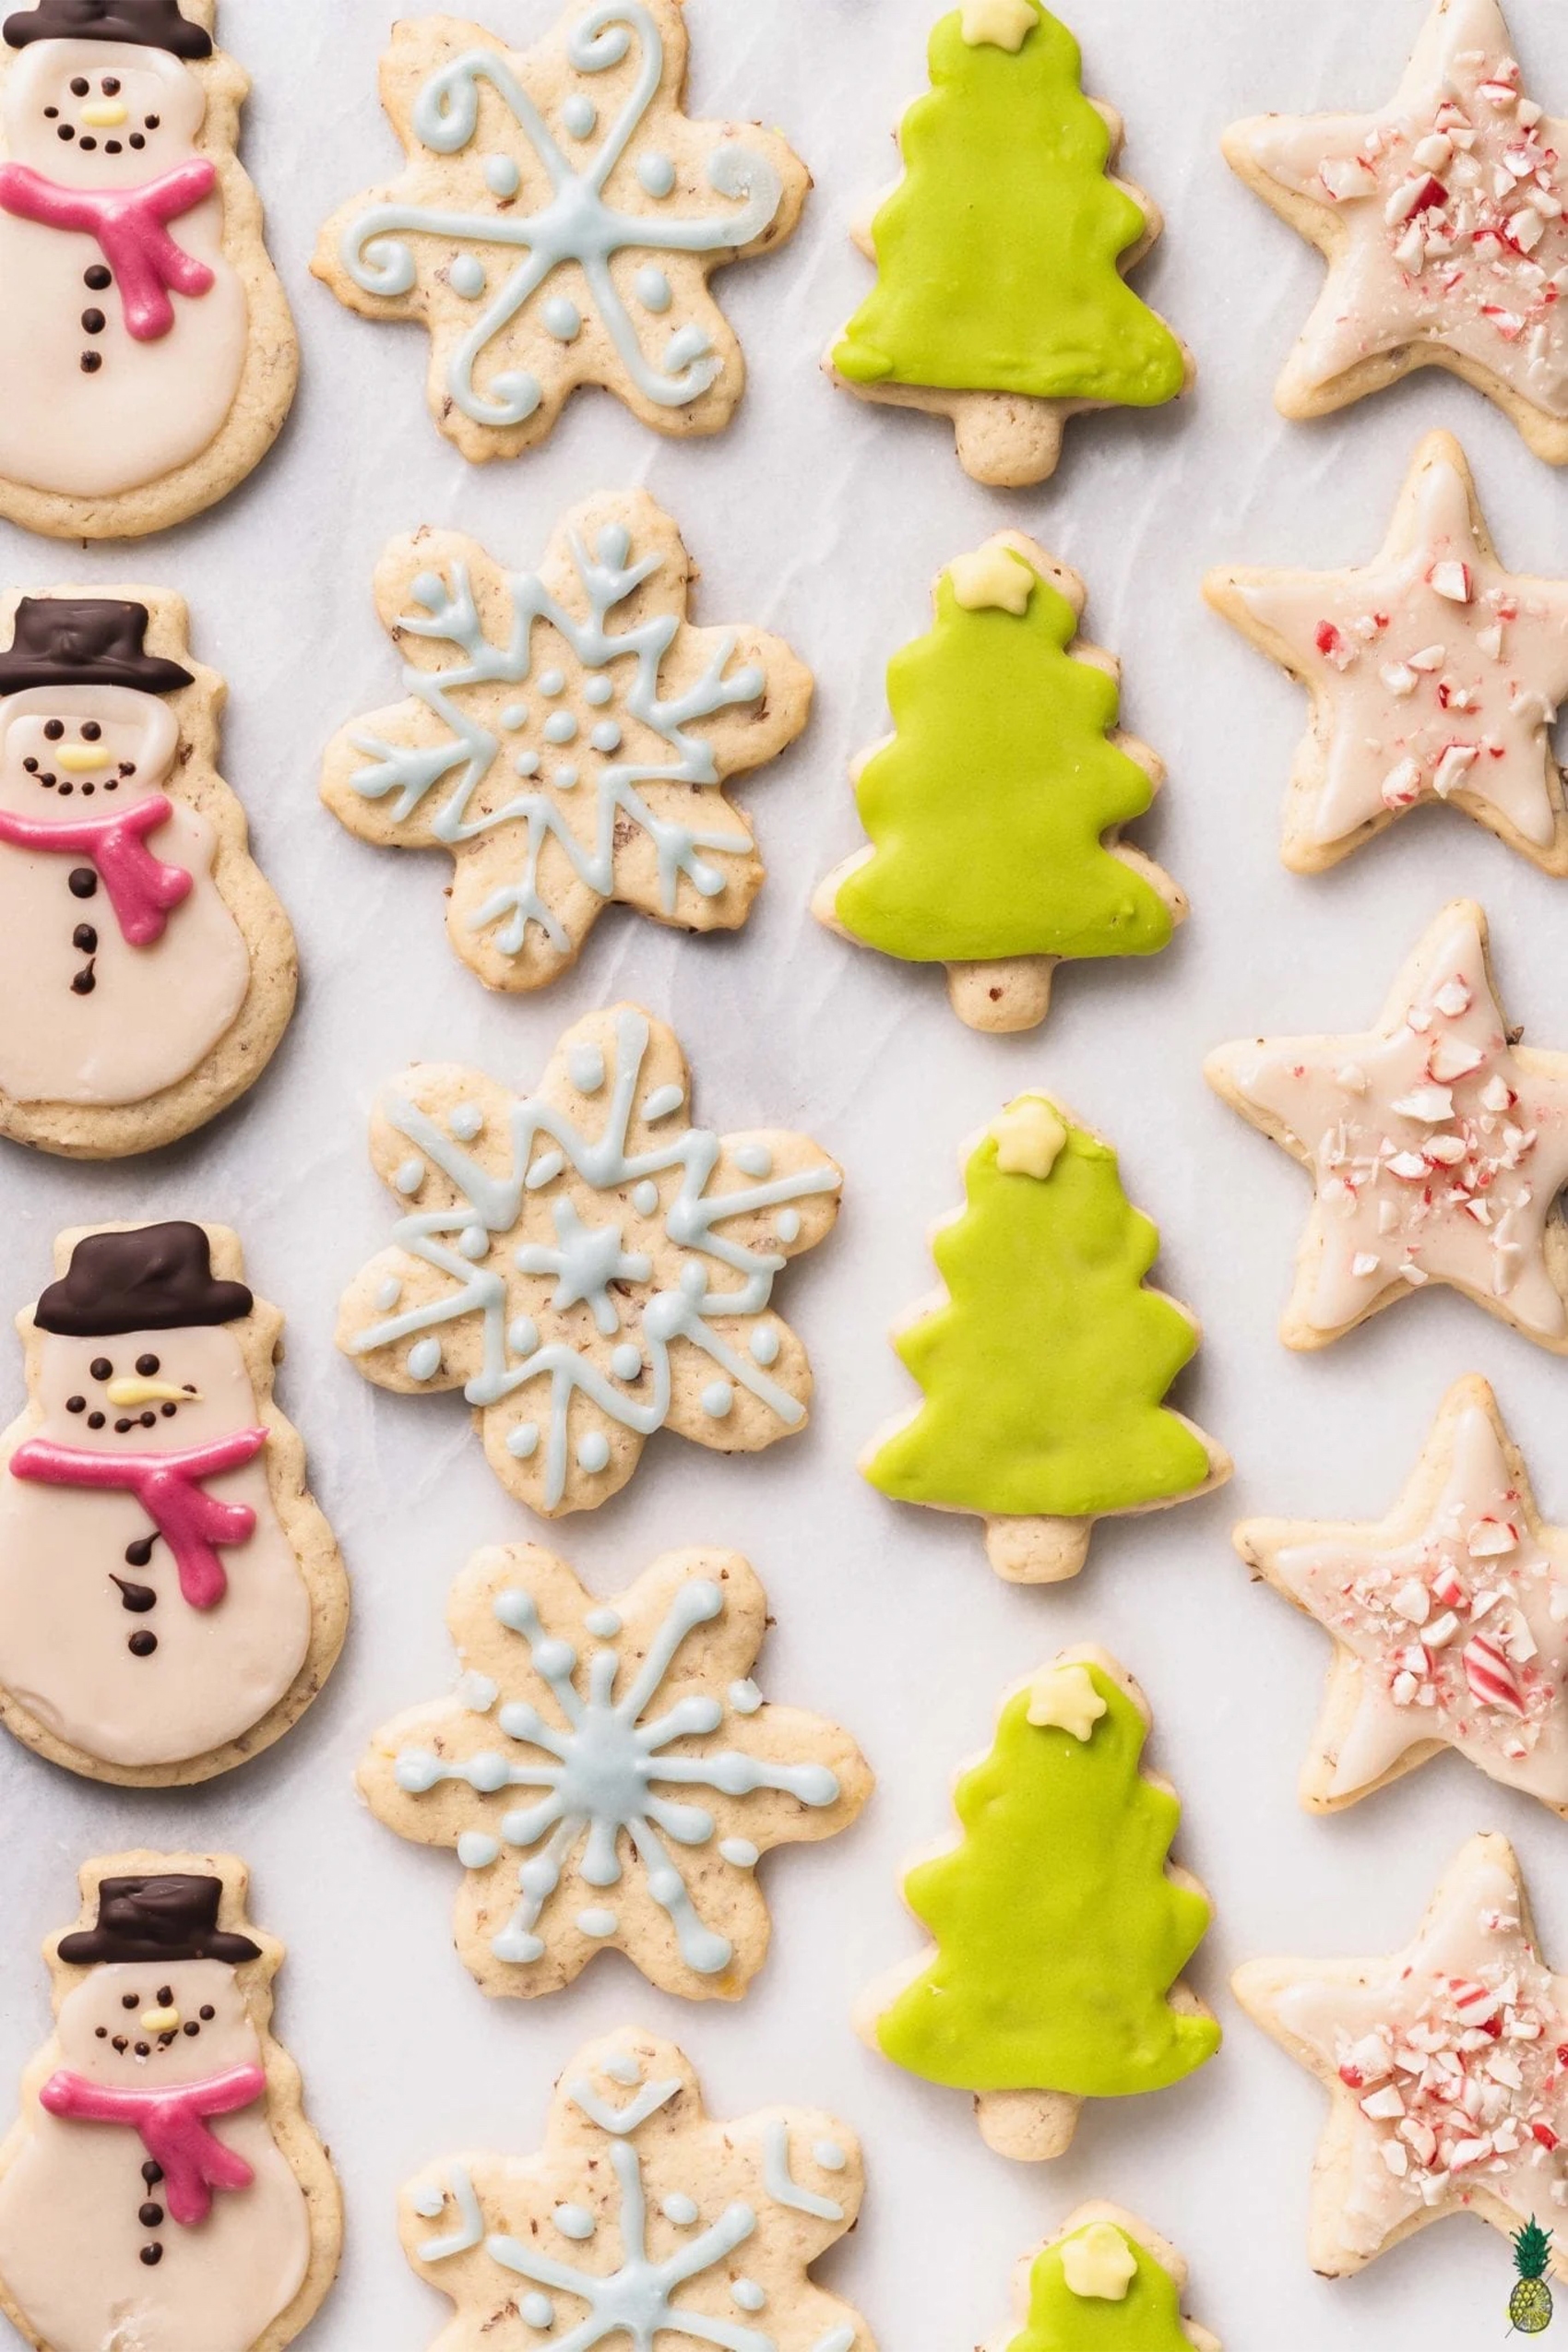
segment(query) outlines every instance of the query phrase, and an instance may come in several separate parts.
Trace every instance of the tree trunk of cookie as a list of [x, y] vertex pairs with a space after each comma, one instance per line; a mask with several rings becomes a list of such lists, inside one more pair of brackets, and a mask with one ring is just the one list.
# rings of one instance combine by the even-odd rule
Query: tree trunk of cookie
[[1052, 2092], [1008, 2091], [976, 2095], [974, 2102], [977, 2123], [986, 2144], [994, 2152], [1017, 2162], [1051, 2161], [1067, 2152], [1075, 2135], [1082, 2101], [1068, 2094]]
[[1088, 1517], [1007, 1516], [986, 1519], [986, 1551], [991, 1563], [999, 1575], [1013, 1583], [1043, 1584], [1067, 1581], [1080, 1573], [1087, 1560], [1094, 1521]]
[[953, 1009], [964, 1023], [975, 1030], [1004, 1034], [1038, 1028], [1048, 1012], [1056, 957], [1021, 956], [975, 963], [950, 964], [947, 968], [948, 992]]
[[1026, 486], [1046, 480], [1055, 469], [1060, 455], [1063, 429], [1063, 404], [1028, 396], [980, 391], [954, 396], [952, 409], [957, 457], [966, 473], [977, 482], [1004, 487]]

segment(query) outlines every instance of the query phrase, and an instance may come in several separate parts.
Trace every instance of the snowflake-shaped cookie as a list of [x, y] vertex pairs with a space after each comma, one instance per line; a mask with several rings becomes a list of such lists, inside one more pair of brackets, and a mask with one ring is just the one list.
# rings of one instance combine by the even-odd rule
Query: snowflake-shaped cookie
[[410, 159], [400, 178], [357, 196], [325, 226], [314, 268], [347, 305], [372, 318], [422, 319], [432, 336], [429, 403], [439, 428], [473, 461], [519, 454], [544, 438], [574, 387], [595, 383], [614, 391], [647, 425], [669, 434], [713, 434], [727, 424], [744, 385], [741, 349], [706, 283], [714, 267], [784, 243], [798, 221], [810, 175], [781, 137], [750, 125], [690, 120], [683, 112], [688, 42], [679, 0], [573, 0], [552, 34], [523, 53], [476, 24], [438, 15], [397, 24], [381, 68], [382, 101]]
[[604, 905], [615, 898], [683, 930], [736, 928], [745, 921], [764, 871], [744, 819], [724, 798], [727, 778], [772, 758], [802, 731], [810, 708], [812, 678], [782, 641], [754, 628], [695, 628], [685, 618], [694, 568], [674, 523], [644, 492], [592, 499], [564, 517], [537, 574], [509, 574], [471, 539], [426, 529], [391, 544], [376, 574], [377, 610], [405, 661], [406, 700], [343, 729], [326, 754], [322, 797], [350, 831], [377, 845], [446, 849], [457, 870], [447, 898], [447, 932], [457, 952], [489, 987], [519, 991], [543, 986], [573, 961]]
[[583, 2048], [556, 2084], [541, 2153], [526, 2158], [470, 2154], [436, 2163], [407, 2188], [400, 2201], [400, 2235], [410, 2265], [457, 2306], [457, 2317], [439, 2340], [444, 2352], [464, 2352], [489, 2344], [526, 2352], [584, 2352], [619, 2336], [646, 2352], [662, 2336], [735, 2352], [874, 2352], [861, 2315], [813, 2283], [809, 2267], [856, 2223], [864, 2181], [858, 2143], [843, 2124], [822, 2111], [778, 2107], [722, 2124], [707, 2118], [693, 2068], [673, 2044], [625, 2030]]
[[660, 1990], [693, 1998], [739, 1998], [766, 1957], [770, 1922], [754, 1874], [761, 1854], [779, 1844], [826, 1838], [850, 1824], [871, 1789], [870, 1772], [849, 1736], [824, 1719], [765, 1703], [750, 1676], [766, 1625], [766, 1598], [752, 1567], [738, 1554], [695, 1550], [663, 1556], [611, 1605], [594, 1601], [565, 1562], [533, 1545], [481, 1551], [456, 1583], [447, 1617], [465, 1671], [452, 1697], [410, 1711], [378, 1732], [359, 1771], [359, 1787], [379, 1819], [410, 1840], [454, 1848], [467, 1873], [455, 1918], [458, 1952], [487, 1993], [529, 1996], [559, 1990], [602, 1947], [623, 1949]]
[[403, 1393], [461, 1387], [475, 1413], [491, 1466], [512, 1493], [549, 1517], [600, 1503], [628, 1480], [647, 1438], [665, 1425], [719, 1452], [754, 1452], [804, 1425], [812, 1383], [804, 1348], [770, 1305], [775, 1277], [788, 1261], [821, 1241], [835, 1222], [842, 1171], [806, 1137], [775, 1130], [723, 1136], [690, 1124], [688, 1070], [674, 1033], [634, 1005], [590, 1014], [561, 1038], [538, 1092], [522, 1099], [482, 1073], [453, 1065], [416, 1065], [382, 1098], [372, 1123], [372, 1159], [407, 1209], [388, 1247], [363, 1269], [342, 1300], [338, 1341], [376, 1384]]

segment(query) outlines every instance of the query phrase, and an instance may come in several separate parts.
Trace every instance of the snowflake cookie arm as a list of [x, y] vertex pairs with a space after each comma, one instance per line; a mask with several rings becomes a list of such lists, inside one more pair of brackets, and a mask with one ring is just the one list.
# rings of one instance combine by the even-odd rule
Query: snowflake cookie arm
[[594, 1601], [564, 1562], [529, 1545], [479, 1553], [455, 1586], [448, 1619], [465, 1671], [452, 1698], [405, 1714], [378, 1732], [359, 1771], [359, 1788], [380, 1820], [410, 1840], [454, 1848], [468, 1875], [457, 1900], [457, 1947], [484, 1991], [531, 1998], [567, 1984], [600, 1947], [619, 1947], [661, 1989], [690, 1998], [739, 1998], [766, 1957], [770, 1926], [754, 1868], [772, 1847], [831, 1836], [852, 1823], [871, 1788], [871, 1775], [852, 1740], [835, 1724], [764, 1702], [749, 1676], [767, 1621], [765, 1593], [740, 1555], [700, 1550], [666, 1555], [611, 1604]]
[[445, 918], [453, 947], [487, 985], [518, 992], [545, 984], [572, 962], [606, 902], [618, 899], [685, 931], [739, 927], [745, 920], [764, 875], [747, 818], [724, 797], [729, 778], [768, 762], [802, 731], [811, 707], [812, 676], [781, 640], [748, 625], [696, 628], [686, 615], [695, 569], [672, 519], [641, 491], [593, 498], [564, 517], [537, 572], [511, 574], [465, 536], [426, 529], [390, 545], [376, 574], [376, 607], [404, 664], [408, 699], [345, 727], [327, 751], [321, 788], [325, 802], [351, 832], [378, 846], [446, 849], [456, 869]]
[[683, 112], [688, 41], [679, 0], [574, 0], [552, 34], [527, 53], [511, 52], [485, 29], [438, 17], [397, 26], [382, 71], [383, 103], [410, 160], [401, 177], [351, 199], [325, 227], [313, 267], [343, 302], [367, 317], [421, 320], [431, 333], [428, 403], [438, 426], [471, 461], [518, 455], [545, 437], [577, 385], [604, 385], [654, 429], [673, 435], [714, 434], [727, 424], [743, 387], [744, 365], [734, 334], [707, 287], [712, 269], [781, 244], [794, 230], [811, 178], [783, 139], [751, 124], [691, 120]]

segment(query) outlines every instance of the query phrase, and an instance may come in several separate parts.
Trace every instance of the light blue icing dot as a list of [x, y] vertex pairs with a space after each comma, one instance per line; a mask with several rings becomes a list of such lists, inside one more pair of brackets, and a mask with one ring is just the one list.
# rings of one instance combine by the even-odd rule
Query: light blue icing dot
[[552, 743], [564, 745], [574, 741], [579, 731], [576, 716], [568, 709], [563, 709], [552, 714], [544, 725], [543, 732], [546, 740]]
[[600, 674], [595, 674], [588, 678], [582, 684], [581, 691], [585, 700], [593, 706], [600, 707], [610, 702], [612, 698], [614, 691], [613, 682], [610, 677]]
[[527, 725], [529, 716], [526, 704], [517, 703], [505, 707], [501, 715], [501, 725], [505, 731], [516, 731]]
[[566, 297], [556, 296], [549, 299], [542, 307], [541, 315], [544, 325], [551, 335], [563, 343], [570, 343], [580, 334], [583, 322], [579, 308]]
[[491, 1237], [485, 1228], [476, 1224], [464, 1229], [458, 1238], [458, 1249], [464, 1256], [476, 1262], [488, 1254]]
[[485, 1115], [476, 1103], [465, 1103], [457, 1106], [452, 1111], [448, 1123], [451, 1133], [460, 1141], [472, 1141], [483, 1131]]
[[540, 755], [536, 751], [527, 749], [516, 754], [513, 765], [516, 773], [521, 778], [527, 779], [538, 776], [541, 764]]
[[425, 1381], [433, 1377], [441, 1367], [442, 1352], [440, 1341], [431, 1336], [419, 1340], [410, 1350], [406, 1361], [408, 1374], [416, 1381]]
[[406, 1793], [423, 1794], [434, 1787], [443, 1775], [438, 1758], [426, 1750], [410, 1749], [401, 1752], [395, 1760], [394, 1776], [398, 1787]]
[[684, 1100], [684, 1091], [678, 1086], [671, 1084], [655, 1089], [648, 1097], [644, 1105], [644, 1118], [651, 1123], [660, 1120], [681, 1108]]
[[575, 765], [564, 764], [554, 769], [552, 779], [557, 790], [567, 790], [574, 789], [579, 781], [579, 770]]
[[638, 269], [635, 280], [635, 290], [637, 300], [647, 311], [660, 315], [670, 309], [673, 295], [669, 280], [662, 269], [650, 265]]
[[559, 668], [551, 668], [540, 674], [538, 683], [540, 693], [550, 697], [559, 696], [564, 690], [566, 681], [564, 673]]
[[694, 859], [688, 869], [689, 877], [701, 895], [709, 897], [715, 897], [721, 894], [725, 886], [724, 876], [720, 871], [700, 860]]
[[509, 158], [491, 155], [484, 160], [482, 174], [491, 192], [500, 197], [508, 197], [516, 195], [520, 184], [520, 173], [517, 163]]
[[721, 1858], [734, 1867], [746, 1870], [754, 1868], [760, 1858], [759, 1849], [751, 1840], [735, 1837], [721, 1840], [719, 1848]]
[[730, 2291], [731, 2299], [738, 2308], [753, 2312], [762, 2310], [766, 2299], [764, 2290], [755, 2281], [742, 2276], [731, 2282]]
[[564, 1165], [564, 1156], [558, 1150], [545, 1151], [529, 1168], [525, 1181], [529, 1190], [539, 1189], [560, 1174]]
[[386, 1313], [395, 1307], [401, 1294], [403, 1285], [398, 1277], [388, 1277], [379, 1286], [374, 1295], [374, 1303], [378, 1312]]
[[780, 1239], [787, 1242], [791, 1242], [797, 1239], [801, 1230], [801, 1218], [799, 1212], [791, 1207], [785, 1207], [779, 1211], [777, 1221], [777, 1229]]
[[574, 93], [566, 99], [562, 110], [562, 120], [568, 133], [576, 139], [585, 139], [592, 134], [597, 123], [597, 111], [591, 101], [580, 93]]
[[710, 339], [706, 330], [695, 325], [688, 325], [677, 329], [667, 345], [661, 363], [666, 374], [675, 375], [694, 361], [705, 356], [711, 349]]
[[582, 2205], [576, 2204], [564, 2204], [554, 2209], [552, 2218], [558, 2230], [570, 2239], [580, 2241], [588, 2239], [594, 2234], [596, 2225], [593, 2215]]
[[590, 1094], [599, 1090], [604, 1084], [606, 1073], [605, 1058], [601, 1049], [595, 1044], [573, 1046], [568, 1054], [567, 1066], [573, 1086], [581, 1093]]
[[719, 1380], [709, 1384], [703, 1389], [700, 1401], [705, 1413], [715, 1419], [725, 1419], [733, 1408], [735, 1398], [734, 1389], [728, 1381]]
[[515, 420], [520, 422], [534, 412], [542, 398], [542, 389], [536, 378], [525, 370], [497, 374], [491, 388], [497, 403], [511, 410]]
[[737, 1165], [742, 1172], [759, 1180], [767, 1178], [771, 1174], [774, 1158], [767, 1146], [760, 1144], [745, 1144], [737, 1147], [734, 1155]]
[[814, 2162], [824, 2169], [835, 2172], [844, 2170], [848, 2161], [846, 2151], [837, 2141], [825, 2139], [814, 2144], [812, 2153]]
[[695, 2224], [700, 2216], [700, 2209], [691, 2197], [683, 2192], [673, 2192], [662, 2201], [660, 2210], [664, 2216], [676, 2227], [688, 2227]]
[[510, 1921], [492, 1939], [490, 1948], [494, 1956], [505, 1963], [522, 1965], [532, 1963], [542, 1957], [545, 1949], [542, 1940], [522, 1928], [515, 1921]]
[[641, 1349], [635, 1343], [625, 1342], [616, 1346], [612, 1358], [612, 1369], [618, 1379], [627, 1383], [636, 1380], [644, 1371], [644, 1360]]
[[596, 542], [597, 552], [601, 562], [617, 570], [624, 567], [631, 550], [631, 535], [624, 524], [610, 523], [601, 528]]
[[415, 601], [432, 612], [437, 610], [445, 602], [445, 587], [440, 576], [433, 572], [421, 572], [413, 581], [410, 592]]
[[453, 291], [464, 299], [474, 300], [483, 292], [486, 281], [484, 267], [475, 255], [465, 253], [457, 255], [449, 266], [448, 277]]
[[496, 1860], [501, 1851], [499, 1841], [488, 1833], [477, 1831], [464, 1831], [459, 1837], [457, 1849], [458, 1860], [465, 1868], [476, 1870], [487, 1868]]
[[780, 1342], [777, 1329], [767, 1325], [760, 1325], [752, 1332], [749, 1342], [749, 1348], [754, 1361], [765, 1367], [772, 1365], [777, 1360], [780, 1351]]
[[473, 1789], [483, 1794], [494, 1794], [509, 1784], [509, 1767], [506, 1758], [498, 1751], [480, 1752], [470, 1759], [466, 1768], [466, 1776]]
[[764, 693], [766, 682], [765, 672], [756, 665], [748, 665], [734, 675], [729, 683], [736, 695], [743, 699], [754, 699]]
[[622, 1629], [622, 1618], [612, 1607], [601, 1607], [588, 1612], [584, 1621], [587, 1631], [600, 1640], [612, 1640]]
[[515, 1459], [523, 1460], [530, 1458], [537, 1450], [540, 1440], [540, 1432], [537, 1424], [522, 1423], [508, 1432], [505, 1442], [507, 1451]]
[[618, 1925], [618, 1917], [613, 1909], [608, 1907], [590, 1907], [576, 1914], [576, 1926], [585, 1936], [596, 1939], [603, 1939], [615, 1934]]
[[521, 1316], [511, 1321], [507, 1330], [507, 1342], [513, 1351], [523, 1358], [531, 1355], [539, 1346], [540, 1335], [537, 1324], [530, 1317]]
[[619, 724], [612, 720], [604, 720], [595, 725], [591, 731], [590, 741], [594, 749], [602, 754], [608, 755], [620, 748], [623, 739], [623, 731]]
[[411, 1158], [403, 1161], [397, 1170], [394, 1179], [395, 1188], [406, 1197], [418, 1191], [424, 1179], [426, 1169], [422, 1160]]
[[656, 198], [667, 196], [674, 187], [676, 175], [672, 160], [663, 153], [651, 152], [645, 155], [637, 163], [636, 173], [639, 183], [646, 193]]
[[762, 1695], [755, 1682], [749, 1678], [735, 1681], [730, 1687], [728, 1696], [730, 1705], [737, 1713], [749, 1716], [756, 1713], [763, 1704]]
[[602, 1472], [609, 1463], [611, 1451], [609, 1441], [603, 1432], [595, 1431], [585, 1433], [578, 1441], [576, 1451], [578, 1467], [588, 1474], [596, 1474]]
[[410, 2202], [413, 2211], [423, 2219], [434, 2219], [443, 2212], [445, 2202], [445, 2192], [434, 2186], [418, 2190], [411, 2194]]
[[644, 1179], [636, 1184], [632, 1194], [633, 1206], [639, 1215], [647, 1217], [654, 1215], [659, 1206], [659, 1188], [652, 1179]]
[[518, 2308], [525, 2323], [540, 2332], [546, 2332], [553, 2326], [555, 2319], [555, 2308], [548, 2297], [539, 2292], [531, 2292], [524, 2297]]

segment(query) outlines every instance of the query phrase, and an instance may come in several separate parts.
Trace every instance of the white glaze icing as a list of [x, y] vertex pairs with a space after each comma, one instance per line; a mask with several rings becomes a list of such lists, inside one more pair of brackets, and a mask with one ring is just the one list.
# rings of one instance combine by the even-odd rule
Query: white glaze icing
[[[188, 1075], [228, 1030], [242, 1007], [250, 984], [250, 956], [237, 921], [211, 879], [216, 836], [206, 814], [176, 801], [168, 818], [145, 837], [150, 855], [194, 875], [191, 894], [171, 910], [162, 935], [149, 945], [133, 945], [124, 937], [101, 885], [89, 900], [72, 895], [71, 872], [91, 862], [83, 856], [0, 843], [0, 998], [8, 1015], [0, 1028], [0, 1087], [18, 1100], [108, 1105], [139, 1102]], [[0, 811], [42, 825], [125, 813], [164, 790], [180, 742], [172, 711], [161, 698], [125, 688], [84, 685], [29, 689], [0, 701]], [[99, 724], [105, 766], [97, 778], [77, 778], [70, 799], [44, 788], [22, 763], [32, 757], [47, 774], [52, 746], [42, 731], [51, 719], [65, 722], [68, 742], [77, 742], [83, 720]], [[97, 933], [91, 993], [77, 994], [71, 981], [88, 959], [72, 943], [84, 921]], [[123, 762], [136, 766], [108, 798], [103, 782]]]
[[1236, 584], [1248, 613], [1282, 640], [1290, 662], [1327, 707], [1323, 778], [1303, 828], [1308, 842], [1333, 845], [1384, 814], [1458, 791], [1489, 804], [1528, 842], [1544, 847], [1553, 839], [1551, 730], [1568, 685], [1568, 582], [1515, 576], [1479, 555], [1471, 524], [1469, 485], [1447, 459], [1418, 464], [1409, 529], [1399, 527], [1371, 566], [1338, 573], [1253, 575]]
[[1542, 1546], [1490, 1415], [1474, 1404], [1462, 1411], [1447, 1434], [1443, 1490], [1421, 1528], [1401, 1543], [1379, 1544], [1372, 1527], [1348, 1539], [1309, 1539], [1281, 1548], [1274, 1563], [1283, 1585], [1361, 1664], [1355, 1711], [1340, 1734], [1329, 1788], [1335, 1796], [1351, 1796], [1376, 1781], [1417, 1741], [1440, 1740], [1452, 1745], [1496, 1779], [1557, 1804], [1568, 1803], [1568, 1711], [1563, 1701], [1568, 1662], [1568, 1562]]
[[[221, 1502], [244, 1503], [257, 1515], [251, 1537], [223, 1553], [229, 1589], [216, 1606], [199, 1610], [184, 1601], [167, 1542], [156, 1541], [147, 1565], [127, 1564], [126, 1547], [151, 1532], [148, 1515], [132, 1493], [32, 1483], [0, 1468], [0, 1682], [56, 1736], [109, 1763], [131, 1766], [176, 1763], [222, 1746], [256, 1724], [292, 1682], [305, 1657], [312, 1629], [309, 1593], [271, 1499], [265, 1450], [246, 1466], [206, 1481], [206, 1491]], [[24, 1432], [74, 1447], [140, 1455], [201, 1444], [258, 1422], [255, 1396], [238, 1339], [226, 1325], [80, 1339], [45, 1333], [39, 1340], [35, 1397], [39, 1417]], [[89, 1366], [101, 1358], [124, 1376], [145, 1353], [158, 1356], [163, 1381], [195, 1385], [200, 1396], [154, 1425], [117, 1434], [112, 1410], [102, 1430], [92, 1432], [66, 1401], [76, 1396], [101, 1407], [105, 1384], [93, 1379]], [[145, 1613], [128, 1612], [112, 1578], [117, 1575], [157, 1591], [156, 1606]], [[130, 1653], [127, 1637], [143, 1627], [156, 1633], [158, 1647], [146, 1657]]]
[[[104, 2352], [112, 2345], [146, 2352], [246, 2352], [299, 2289], [311, 2254], [308, 2211], [299, 2183], [270, 2133], [263, 2103], [221, 2117], [210, 2128], [255, 2169], [249, 2188], [217, 2192], [206, 2221], [185, 2228], [167, 2218], [153, 2231], [137, 2218], [148, 2191], [140, 2170], [147, 2153], [135, 2129], [53, 2116], [39, 2107], [35, 2082], [23, 2101], [24, 2145], [0, 2179], [0, 2277], [50, 2352]], [[233, 1969], [216, 1960], [95, 1966], [67, 1995], [59, 2013], [52, 2061], [95, 2084], [139, 2090], [202, 2080], [236, 2066], [260, 2064], [262, 2049]], [[126, 2035], [128, 1992], [148, 2001], [168, 1988], [182, 2016], [201, 2027], [143, 2058], [113, 2049], [113, 2037]], [[139, 2249], [154, 2237], [164, 2251], [156, 2267], [142, 2263]]]
[[[37, 489], [74, 496], [113, 495], [155, 481], [199, 455], [212, 442], [233, 405], [247, 354], [248, 307], [243, 283], [224, 257], [222, 196], [217, 192], [168, 224], [177, 244], [213, 272], [215, 283], [198, 298], [174, 294], [175, 325], [156, 340], [134, 340], [125, 328], [117, 287], [90, 291], [84, 274], [104, 259], [93, 235], [0, 213], [0, 286], [5, 287], [5, 369], [0, 383], [0, 475]], [[197, 74], [156, 46], [42, 39], [11, 53], [0, 94], [0, 130], [6, 158], [71, 189], [116, 190], [152, 182], [196, 153], [208, 101]], [[105, 73], [120, 80], [127, 116], [119, 156], [105, 153], [106, 133], [90, 152], [58, 135], [97, 96]], [[105, 323], [97, 334], [85, 333], [81, 316], [87, 308], [101, 309]], [[72, 95], [70, 82], [84, 77], [93, 85], [90, 101]], [[101, 358], [96, 373], [83, 372], [84, 349]], [[127, 139], [133, 128], [146, 144], [133, 152]]]
[[1255, 165], [1280, 188], [1333, 214], [1340, 243], [1323, 291], [1296, 349], [1283, 389], [1310, 395], [1371, 358], [1412, 344], [1441, 344], [1552, 418], [1568, 417], [1568, 316], [1558, 298], [1568, 266], [1568, 181], [1560, 160], [1568, 149], [1568, 124], [1546, 118], [1524, 92], [1497, 0], [1436, 0], [1400, 87], [1390, 103], [1369, 113], [1264, 117], [1245, 126], [1246, 147]]
[[1509, 1046], [1504, 1017], [1488, 982], [1476, 910], [1461, 901], [1433, 922], [1379, 1029], [1348, 1036], [1269, 1039], [1226, 1048], [1218, 1063], [1249, 1109], [1281, 1122], [1303, 1146], [1317, 1185], [1292, 1303], [1313, 1331], [1334, 1333], [1365, 1312], [1392, 1285], [1433, 1279], [1462, 1286], [1544, 1340], [1559, 1341], [1568, 1319], [1542, 1248], [1548, 1211], [1568, 1178], [1568, 1081], [1558, 1057], [1535, 1053], [1525, 1063]]

